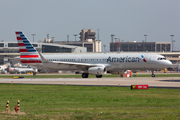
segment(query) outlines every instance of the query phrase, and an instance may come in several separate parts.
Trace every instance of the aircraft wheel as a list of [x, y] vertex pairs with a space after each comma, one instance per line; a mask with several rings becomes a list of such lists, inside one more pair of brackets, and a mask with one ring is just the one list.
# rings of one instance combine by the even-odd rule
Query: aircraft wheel
[[153, 73], [152, 75], [153, 79], [155, 76]]
[[86, 73], [82, 73], [82, 78], [88, 78], [88, 75], [90, 74]]
[[102, 75], [96, 75], [96, 78], [102, 78]]
[[152, 76], [154, 79], [155, 75], [153, 69], [152, 72]]

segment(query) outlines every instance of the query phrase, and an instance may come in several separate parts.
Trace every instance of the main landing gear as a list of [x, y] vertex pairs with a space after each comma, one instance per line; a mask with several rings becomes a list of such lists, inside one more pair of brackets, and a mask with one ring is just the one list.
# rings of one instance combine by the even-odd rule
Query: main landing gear
[[82, 73], [82, 78], [88, 78], [89, 73]]
[[152, 76], [154, 79], [155, 75], [153, 69], [152, 72]]
[[102, 75], [96, 75], [96, 78], [102, 78]]
[[[82, 78], [88, 78], [89, 74], [90, 73], [82, 73]], [[102, 78], [102, 75], [96, 75], [96, 78]]]

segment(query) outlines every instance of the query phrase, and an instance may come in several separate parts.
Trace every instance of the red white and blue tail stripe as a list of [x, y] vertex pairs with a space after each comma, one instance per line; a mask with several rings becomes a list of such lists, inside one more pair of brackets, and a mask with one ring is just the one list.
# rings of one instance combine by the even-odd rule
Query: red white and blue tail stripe
[[144, 62], [147, 62], [143, 55], [141, 55], [142, 58]]
[[16, 34], [17, 40], [19, 48], [20, 56], [21, 54], [20, 59], [21, 63], [42, 63], [41, 59], [38, 52], [36, 50], [26, 37], [21, 31], [17, 31], [15, 32]]

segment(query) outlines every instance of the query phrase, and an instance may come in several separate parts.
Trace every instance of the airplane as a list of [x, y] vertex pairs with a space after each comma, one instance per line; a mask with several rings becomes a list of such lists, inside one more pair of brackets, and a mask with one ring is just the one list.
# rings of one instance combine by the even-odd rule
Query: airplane
[[6, 65], [0, 65], [0, 69], [1, 73], [5, 73], [6, 69], [7, 71], [8, 65], [9, 64], [4, 64]]
[[34, 76], [36, 74], [36, 70], [32, 69], [34, 68], [22, 67], [15, 67], [17, 68], [13, 67], [12, 68], [9, 64], [9, 70], [12, 71], [19, 73], [33, 72]]
[[82, 72], [82, 78], [88, 78], [89, 74], [96, 75], [97, 78], [101, 78], [104, 74], [108, 73], [115, 74], [122, 74], [127, 70], [151, 70], [152, 72], [152, 77], [155, 77], [154, 70], [161, 69], [163, 69], [171, 66], [173, 64], [163, 56], [161, 55], [149, 53], [136, 53], [122, 54], [124, 53], [116, 54], [74, 54], [68, 55], [70, 54], [56, 55], [43, 55], [34, 48], [33, 46], [26, 37], [21, 31], [15, 31], [16, 35], [20, 53], [20, 56], [13, 58], [16, 60], [15, 61], [19, 62], [33, 66], [35, 66], [38, 68], [54, 70], [64, 70], [77, 71]]
[[6, 65], [0, 65], [0, 71], [7, 69], [8, 65], [9, 64], [4, 64]]

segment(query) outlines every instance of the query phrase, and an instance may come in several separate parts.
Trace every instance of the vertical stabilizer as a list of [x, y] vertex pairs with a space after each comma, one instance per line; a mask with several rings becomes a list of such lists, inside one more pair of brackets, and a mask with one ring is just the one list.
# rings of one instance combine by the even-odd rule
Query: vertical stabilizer
[[21, 63], [42, 63], [41, 59], [38, 52], [37, 51], [29, 41], [24, 34], [20, 31], [16, 31], [15, 33], [16, 33], [17, 40], [19, 48], [20, 55], [20, 59]]

